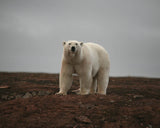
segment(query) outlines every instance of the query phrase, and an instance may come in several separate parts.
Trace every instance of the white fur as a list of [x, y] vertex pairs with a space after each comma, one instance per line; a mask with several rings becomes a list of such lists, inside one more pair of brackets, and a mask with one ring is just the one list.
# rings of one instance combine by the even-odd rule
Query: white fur
[[[79, 92], [81, 95], [92, 94], [96, 93], [106, 95], [106, 92], [109, 80], [109, 76], [110, 64], [108, 54], [106, 50], [101, 46], [97, 44], [93, 43], [83, 43], [73, 40], [74, 41], [70, 41], [64, 42], [64, 50], [62, 60], [61, 70], [60, 77], [60, 83], [59, 88], [60, 86], [60, 91], [55, 94], [67, 95], [68, 90], [71, 88], [72, 82], [72, 74], [76, 73], [79, 75], [80, 79], [80, 92]], [[72, 52], [71, 49], [72, 45], [76, 48], [75, 52]]]

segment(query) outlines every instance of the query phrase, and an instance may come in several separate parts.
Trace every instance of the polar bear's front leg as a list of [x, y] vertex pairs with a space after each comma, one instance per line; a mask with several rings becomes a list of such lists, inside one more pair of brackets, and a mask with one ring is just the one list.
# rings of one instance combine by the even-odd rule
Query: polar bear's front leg
[[68, 90], [71, 88], [72, 83], [73, 79], [72, 75], [73, 69], [71, 65], [69, 64], [65, 64], [63, 61], [61, 71], [59, 79], [59, 87], [60, 89], [58, 93], [55, 94], [58, 95], [67, 95]]
[[80, 82], [80, 94], [82, 95], [86, 95], [90, 94], [90, 90], [92, 82], [92, 77], [91, 76], [83, 75], [82, 77], [81, 75]]

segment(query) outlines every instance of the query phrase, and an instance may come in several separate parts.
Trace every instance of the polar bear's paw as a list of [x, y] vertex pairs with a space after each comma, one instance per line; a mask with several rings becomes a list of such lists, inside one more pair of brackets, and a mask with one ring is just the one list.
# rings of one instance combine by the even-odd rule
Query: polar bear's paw
[[80, 95], [80, 88], [76, 90], [74, 90], [71, 92], [78, 94], [76, 95]]
[[67, 95], [67, 93], [59, 92], [58, 92], [54, 95]]

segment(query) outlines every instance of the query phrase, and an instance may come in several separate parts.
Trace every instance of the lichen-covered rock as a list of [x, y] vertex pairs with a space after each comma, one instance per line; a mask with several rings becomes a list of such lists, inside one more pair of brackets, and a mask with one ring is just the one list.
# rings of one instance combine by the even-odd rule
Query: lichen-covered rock
[[36, 96], [37, 94], [34, 90], [32, 93], [32, 96]]
[[8, 100], [8, 95], [2, 95], [1, 98], [3, 100]]
[[53, 93], [50, 91], [46, 91], [46, 95], [51, 95]]
[[42, 96], [46, 95], [46, 92], [42, 90], [37, 93], [39, 94], [37, 95]]
[[16, 99], [21, 98], [22, 98], [22, 95], [16, 95], [15, 97]]
[[28, 92], [24, 94], [26, 95], [23, 96], [23, 98], [31, 98], [32, 96], [32, 94]]
[[15, 97], [11, 95], [11, 96], [8, 97], [8, 100], [12, 100], [16, 98]]
[[136, 99], [143, 98], [145, 96], [141, 95], [134, 95], [133, 98]]

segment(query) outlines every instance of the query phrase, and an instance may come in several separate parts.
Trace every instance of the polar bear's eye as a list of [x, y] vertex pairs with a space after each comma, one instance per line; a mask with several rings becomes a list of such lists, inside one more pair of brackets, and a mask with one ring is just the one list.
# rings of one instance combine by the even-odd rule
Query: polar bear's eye
[[78, 45], [77, 42], [76, 45]]
[[68, 44], [71, 45], [71, 43]]

